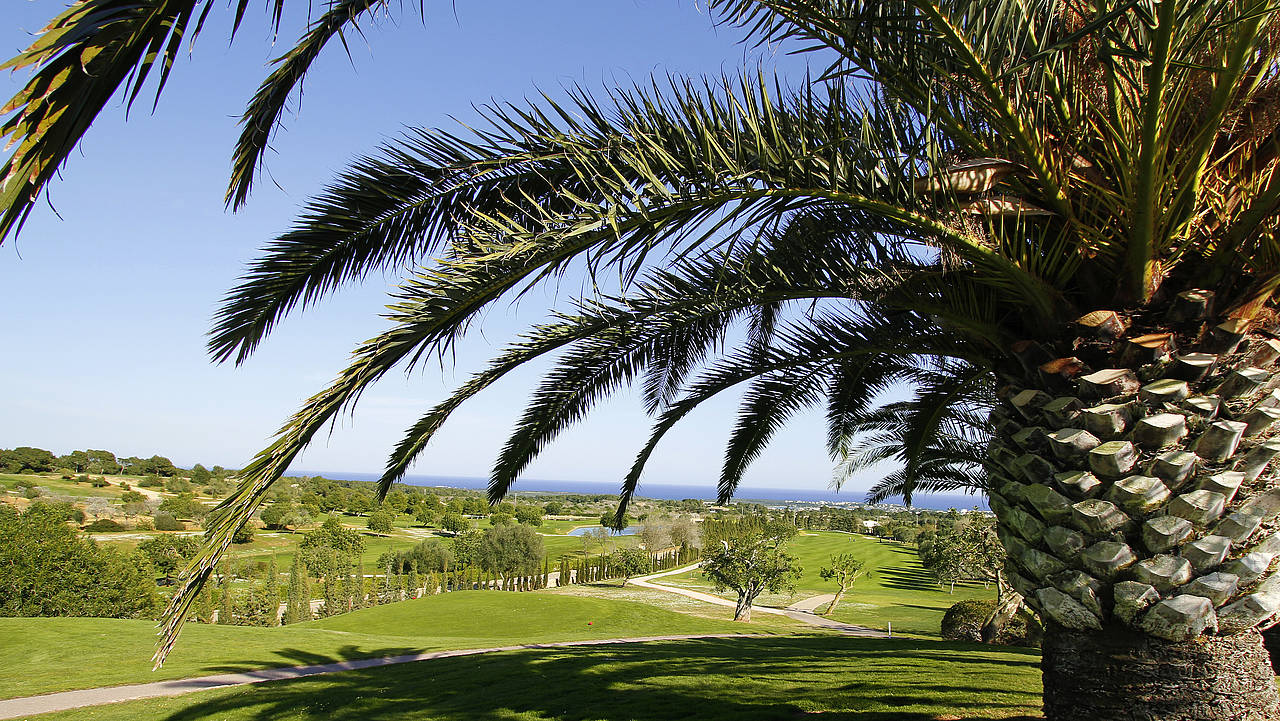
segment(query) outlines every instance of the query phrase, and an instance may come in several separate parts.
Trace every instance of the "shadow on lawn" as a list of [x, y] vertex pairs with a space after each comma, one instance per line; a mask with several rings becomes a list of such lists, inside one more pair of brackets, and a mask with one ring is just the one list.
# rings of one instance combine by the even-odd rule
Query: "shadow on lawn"
[[308, 666], [328, 664], [365, 659], [387, 657], [426, 652], [433, 650], [421, 646], [407, 647], [372, 648], [353, 645], [342, 646], [335, 654], [326, 655], [295, 648], [274, 649], [268, 659], [250, 660], [203, 667], [202, 671], [212, 674], [239, 673], [288, 666]]
[[887, 588], [925, 591], [938, 590], [938, 585], [934, 576], [927, 571], [917, 568], [891, 567], [882, 567], [876, 571], [881, 580], [881, 585]]
[[[708, 720], [757, 721], [819, 717], [825, 721], [929, 721], [949, 715], [971, 721], [1039, 718], [1038, 656], [1034, 653], [961, 644], [814, 636], [760, 639], [718, 639], [520, 651], [484, 656], [459, 657], [243, 687], [235, 692], [192, 704], [168, 717], [168, 721], [192, 721], [226, 717], [272, 721], [276, 719], [323, 719], [337, 721], [384, 721], [419, 718], [446, 720], [504, 721], [525, 713], [538, 719], [632, 721], [660, 721], [692, 717]], [[325, 662], [311, 654], [301, 654], [305, 663]]]

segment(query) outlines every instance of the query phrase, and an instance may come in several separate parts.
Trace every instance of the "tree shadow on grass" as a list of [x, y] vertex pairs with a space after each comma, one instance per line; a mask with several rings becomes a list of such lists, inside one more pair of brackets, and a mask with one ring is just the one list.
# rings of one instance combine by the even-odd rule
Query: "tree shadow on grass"
[[418, 653], [424, 653], [433, 650], [419, 646], [409, 647], [372, 648], [347, 644], [331, 654], [323, 654], [296, 648], [285, 648], [273, 650], [269, 659], [248, 660], [205, 666], [201, 670], [211, 674], [242, 673], [288, 666], [318, 666], [374, 658], [390, 657]]
[[934, 576], [927, 571], [917, 568], [893, 567], [883, 567], [875, 571], [880, 577], [882, 586], [887, 588], [925, 591], [938, 590], [938, 585]]
[[385, 721], [426, 718], [439, 720], [506, 721], [523, 714], [536, 719], [631, 721], [661, 721], [692, 717], [710, 721], [756, 721], [803, 718], [820, 714], [824, 721], [851, 719], [859, 721], [929, 721], [950, 715], [969, 720], [1038, 718], [1040, 690], [1037, 663], [1019, 653], [961, 644], [809, 636], [694, 640], [516, 651], [490, 655], [457, 657], [242, 687], [187, 706], [168, 717], [168, 721], [319, 719], [338, 721]]

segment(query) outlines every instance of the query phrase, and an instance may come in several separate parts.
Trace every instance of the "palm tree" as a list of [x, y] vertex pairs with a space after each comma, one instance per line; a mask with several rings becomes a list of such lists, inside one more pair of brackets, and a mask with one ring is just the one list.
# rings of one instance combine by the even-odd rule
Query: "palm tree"
[[[1251, 0], [1136, 0], [1122, 4], [969, 0], [711, 0], [712, 10], [762, 43], [799, 43], [835, 59], [820, 78], [795, 89], [757, 73], [732, 79], [658, 81], [597, 98], [580, 91], [569, 102], [489, 107], [486, 127], [454, 133], [424, 129], [353, 165], [264, 253], [227, 297], [209, 346], [216, 359], [243, 362], [283, 316], [375, 270], [420, 264], [396, 292], [386, 332], [357, 347], [350, 366], [302, 407], [246, 469], [240, 489], [211, 516], [208, 551], [190, 568], [167, 613], [164, 659], [186, 610], [234, 533], [313, 436], [390, 369], [443, 353], [490, 304], [579, 267], [619, 273], [620, 289], [582, 298], [550, 322], [534, 327], [409, 429], [388, 460], [383, 489], [398, 480], [457, 406], [527, 361], [553, 353], [558, 358], [493, 466], [490, 497], [501, 498], [530, 459], [607, 394], [638, 380], [656, 426], [622, 483], [621, 514], [659, 440], [695, 407], [725, 390], [748, 386], [719, 482], [726, 499], [777, 428], [800, 407], [825, 407], [833, 456], [852, 458], [884, 428], [874, 398], [892, 383], [911, 379], [941, 406], [974, 398], [992, 404], [980, 483], [996, 513], [1014, 588], [1045, 618], [1045, 713], [1049, 719], [1235, 719], [1275, 717], [1278, 698], [1259, 632], [1280, 609], [1278, 492], [1268, 464], [1280, 450], [1269, 426], [1280, 415], [1273, 293], [1280, 284], [1280, 250], [1276, 238], [1280, 145], [1280, 20], [1272, 6]], [[947, 415], [921, 401], [907, 433], [908, 482], [973, 479], [962, 438], [947, 446]]]

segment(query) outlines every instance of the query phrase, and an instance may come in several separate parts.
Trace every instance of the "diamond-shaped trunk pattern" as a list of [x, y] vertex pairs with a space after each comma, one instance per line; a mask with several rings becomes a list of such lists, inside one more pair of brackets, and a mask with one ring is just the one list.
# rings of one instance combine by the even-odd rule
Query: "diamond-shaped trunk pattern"
[[[1260, 333], [1248, 335], [1230, 354], [1214, 347], [1213, 334], [1198, 326], [1132, 329], [1122, 338], [1081, 337], [1070, 347], [1085, 359], [1074, 381], [1029, 368], [1001, 391], [1002, 406], [991, 414], [995, 434], [988, 454], [989, 499], [1010, 557], [1010, 582], [1052, 626], [1084, 632], [1110, 629], [1175, 643], [1257, 633], [1280, 613], [1280, 578], [1272, 578], [1280, 551], [1280, 490], [1273, 462], [1279, 452], [1280, 378], [1275, 366], [1277, 342]], [[1129, 366], [1131, 339], [1167, 333], [1173, 352], [1152, 362]]]

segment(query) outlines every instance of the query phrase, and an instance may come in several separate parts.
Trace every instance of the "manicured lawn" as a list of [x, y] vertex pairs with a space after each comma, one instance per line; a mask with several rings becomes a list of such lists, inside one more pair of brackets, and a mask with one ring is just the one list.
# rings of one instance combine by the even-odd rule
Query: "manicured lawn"
[[[553, 564], [562, 556], [580, 557], [584, 555], [584, 550], [583, 542], [579, 536], [542, 536], [547, 557]], [[608, 543], [608, 551], [637, 544], [639, 540], [638, 536], [629, 535], [627, 536], [615, 536]], [[601, 551], [599, 544], [592, 542], [588, 547], [589, 555], [598, 556]]]
[[886, 640], [825, 636], [794, 636], [681, 641], [580, 648], [514, 651], [482, 656], [445, 659], [85, 709], [39, 717], [45, 719], [228, 721], [387, 721], [407, 719], [442, 721], [572, 720], [661, 721], [678, 718], [731, 721], [786, 720], [821, 714], [820, 718], [866, 721], [918, 721], [1040, 718], [1038, 653], [1022, 649], [998, 649], [932, 641]]
[[379, 607], [280, 629], [189, 624], [168, 663], [154, 674], [149, 663], [155, 638], [154, 622], [79, 618], [0, 618], [0, 655], [6, 672], [0, 675], [0, 697], [7, 698], [70, 689], [188, 677], [238, 670], [316, 663], [328, 660], [390, 655], [417, 651], [612, 637], [745, 631], [742, 624], [688, 615], [635, 602], [544, 593], [458, 592]]
[[[954, 595], [937, 585], [930, 574], [920, 564], [914, 546], [890, 541], [882, 542], [865, 536], [817, 531], [798, 536], [789, 543], [789, 551], [797, 557], [805, 570], [794, 596], [764, 594], [756, 601], [760, 605], [785, 606], [803, 598], [836, 591], [835, 583], [821, 579], [818, 572], [834, 553], [853, 552], [863, 559], [871, 575], [859, 579], [847, 593], [832, 618], [849, 623], [883, 629], [892, 622], [893, 632], [938, 637], [941, 618], [948, 607], [961, 600], [973, 598], [995, 598], [995, 589], [976, 584], [956, 584]], [[662, 578], [660, 582], [714, 593], [709, 581], [697, 570], [685, 574]], [[719, 593], [728, 599], [732, 592]]]

